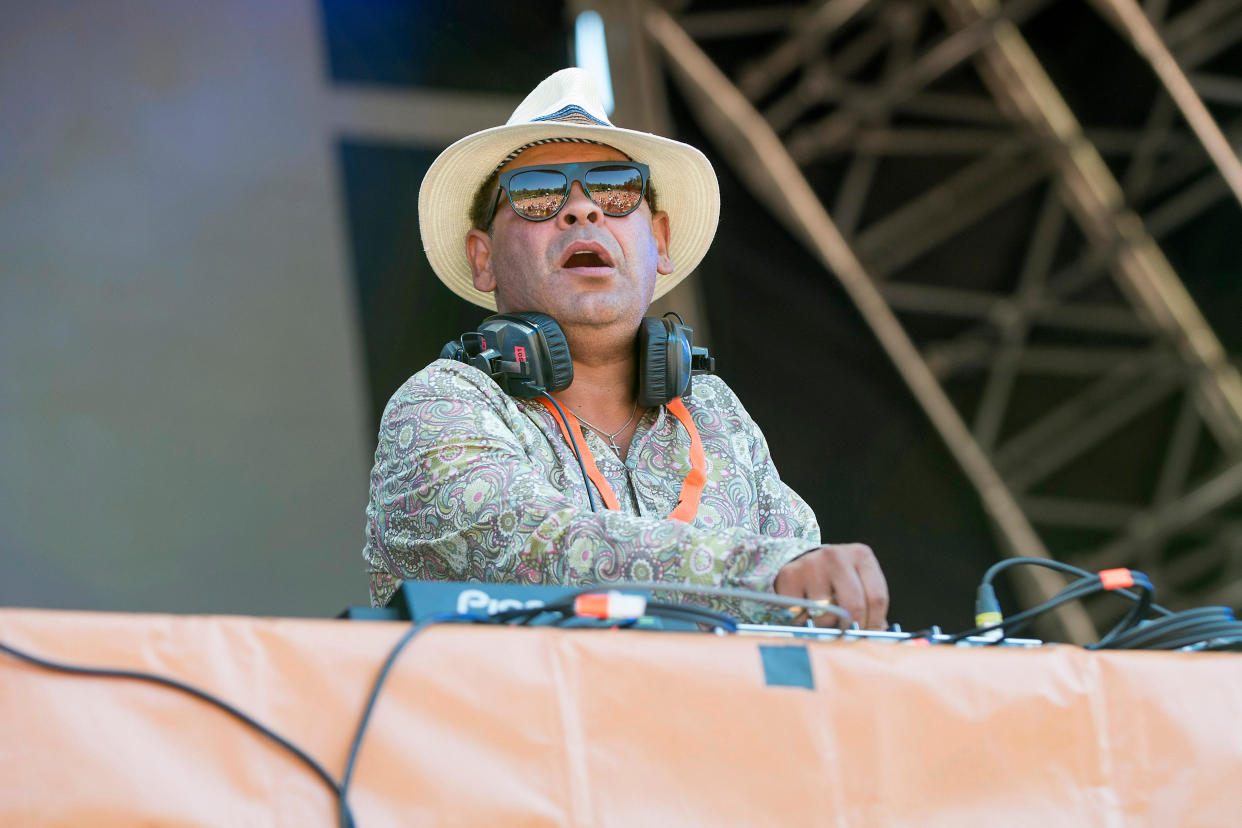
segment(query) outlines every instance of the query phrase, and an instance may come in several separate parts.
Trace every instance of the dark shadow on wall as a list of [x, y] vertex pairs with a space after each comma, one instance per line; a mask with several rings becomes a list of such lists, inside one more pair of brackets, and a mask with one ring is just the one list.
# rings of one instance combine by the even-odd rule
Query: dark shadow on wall
[[418, 223], [417, 192], [426, 170], [440, 149], [424, 149], [342, 140], [338, 144], [356, 295], [361, 318], [370, 391], [372, 442], [384, 407], [391, 395], [407, 378], [433, 360], [446, 342], [475, 327], [488, 312], [461, 300], [438, 280], [424, 255]]
[[[472, 3], [387, 0], [360, 3], [349, 0], [319, 0], [326, 74], [331, 84], [431, 91], [460, 91], [522, 96], [548, 75], [570, 63], [570, 24], [563, 0], [527, 0], [521, 3], [489, 5], [484, 11]], [[437, 356], [445, 342], [476, 326], [487, 313], [456, 297], [438, 281], [423, 254], [418, 225], [417, 196], [424, 172], [443, 147], [411, 146], [353, 136], [337, 140], [338, 158], [370, 390], [372, 442], [385, 403], [402, 382]]]
[[333, 82], [524, 95], [549, 74], [572, 63], [570, 25], [563, 0], [524, 0], [520, 2], [482, 4], [449, 0], [320, 0], [328, 74]]

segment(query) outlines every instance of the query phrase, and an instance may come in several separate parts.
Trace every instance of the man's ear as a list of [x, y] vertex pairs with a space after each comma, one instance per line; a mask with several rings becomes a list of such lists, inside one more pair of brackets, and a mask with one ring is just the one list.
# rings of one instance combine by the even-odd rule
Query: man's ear
[[657, 245], [657, 272], [664, 275], [672, 273], [676, 266], [669, 255], [669, 244], [671, 236], [671, 229], [669, 216], [666, 212], [660, 211], [651, 216], [653, 236]]
[[492, 238], [482, 231], [477, 229], [470, 229], [467, 234], [465, 241], [467, 258], [471, 268], [474, 287], [481, 292], [493, 292], [496, 287], [496, 281], [491, 265], [491, 254]]

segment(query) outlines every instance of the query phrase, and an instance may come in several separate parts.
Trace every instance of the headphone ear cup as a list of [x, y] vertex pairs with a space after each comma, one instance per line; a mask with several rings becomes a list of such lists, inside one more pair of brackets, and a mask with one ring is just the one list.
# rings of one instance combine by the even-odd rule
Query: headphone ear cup
[[547, 350], [547, 362], [549, 373], [547, 385], [547, 392], [555, 392], [569, 387], [573, 380], [573, 364], [567, 341], [563, 331], [553, 317], [539, 312], [524, 311], [511, 314], [523, 319], [535, 327], [540, 333]]
[[641, 321], [637, 339], [639, 387], [639, 404], [648, 407], [659, 406], [672, 400], [667, 385], [667, 342], [669, 331], [669, 324], [666, 319], [655, 317], [645, 317]]
[[570, 386], [573, 380], [573, 363], [568, 344], [563, 331], [555, 321], [548, 317], [550, 324], [549, 328], [541, 328], [548, 351], [551, 376], [549, 391], [559, 391]]

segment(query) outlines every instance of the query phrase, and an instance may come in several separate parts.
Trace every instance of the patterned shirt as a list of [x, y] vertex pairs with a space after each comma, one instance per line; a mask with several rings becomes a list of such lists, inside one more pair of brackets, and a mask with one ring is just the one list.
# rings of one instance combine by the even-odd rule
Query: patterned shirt
[[[706, 457], [707, 480], [693, 522], [669, 519], [690, 466], [688, 430], [662, 406], [648, 410], [639, 422], [624, 463], [591, 429], [582, 429], [599, 470], [620, 500], [620, 511], [606, 510], [598, 493], [593, 514], [580, 468], [551, 411], [540, 402], [509, 397], [484, 372], [457, 362], [438, 360], [409, 379], [393, 396], [384, 411], [370, 484], [365, 555], [373, 606], [386, 603], [403, 578], [417, 579], [579, 585], [613, 581], [666, 581], [770, 591], [779, 568], [819, 544], [819, 528], [809, 506], [779, 479], [762, 433], [724, 382], [713, 375], [698, 376], [684, 403], [698, 429]], [[752, 618], [766, 613], [753, 602], [699, 601]]]

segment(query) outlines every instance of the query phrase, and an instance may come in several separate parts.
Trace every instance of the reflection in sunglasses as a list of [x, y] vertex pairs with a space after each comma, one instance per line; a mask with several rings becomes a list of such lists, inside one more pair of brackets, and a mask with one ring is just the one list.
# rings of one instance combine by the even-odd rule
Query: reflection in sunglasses
[[611, 190], [604, 192], [592, 192], [593, 200], [607, 213], [623, 214], [631, 212], [637, 205], [642, 193], [631, 190]]
[[[514, 189], [511, 199], [514, 209], [525, 216], [542, 218], [555, 214], [563, 204], [565, 197], [564, 187], [553, 190], [524, 190]], [[594, 202], [607, 214], [618, 216], [627, 214], [636, 208], [642, 196], [641, 186], [615, 189], [588, 184], [587, 190]]]
[[559, 191], [553, 194], [537, 195], [530, 196], [515, 194], [511, 200], [516, 211], [524, 216], [543, 218], [554, 214], [559, 208], [564, 200], [563, 192]]
[[643, 198], [648, 170], [645, 165], [586, 162], [549, 165], [545, 167], [514, 170], [500, 177], [500, 189], [507, 192], [510, 203], [515, 212], [528, 219], [537, 221], [551, 218], [563, 208], [573, 182], [578, 182], [605, 214], [616, 217], [627, 215], [637, 209]]

